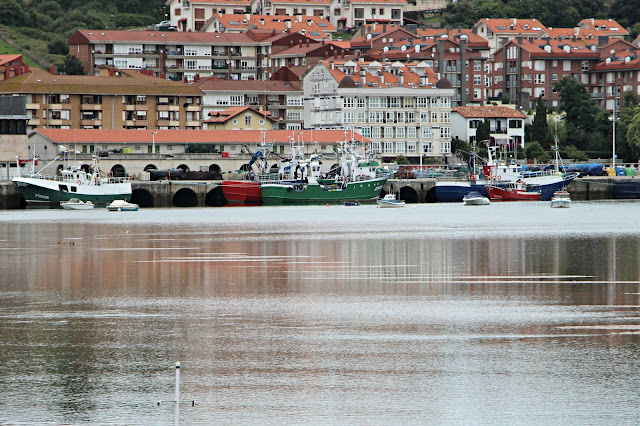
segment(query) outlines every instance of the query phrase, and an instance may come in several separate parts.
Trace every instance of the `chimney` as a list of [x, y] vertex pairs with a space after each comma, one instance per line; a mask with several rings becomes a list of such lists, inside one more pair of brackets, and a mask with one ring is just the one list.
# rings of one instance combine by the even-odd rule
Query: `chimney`
[[420, 84], [426, 85], [428, 83], [428, 79], [426, 75], [421, 75], [420, 78]]
[[511, 25], [516, 26], [517, 24], [517, 18], [511, 18]]
[[379, 73], [379, 82], [382, 84], [384, 84], [384, 75], [383, 73]]
[[115, 77], [115, 69], [113, 68], [109, 68], [108, 70], [109, 72], [109, 76], [113, 77], [114, 75]]
[[404, 71], [400, 70], [398, 76], [398, 77], [400, 84], [403, 84], [404, 80], [403, 72]]
[[575, 37], [579, 36], [579, 27], [574, 27], [574, 33], [573, 33]]
[[592, 26], [595, 25], [594, 18], [590, 18], [589, 21]]
[[333, 61], [330, 61], [329, 64], [330, 69], [333, 70], [335, 69], [335, 65]]
[[360, 71], [360, 80], [363, 85], [366, 85], [366, 72], [365, 70], [361, 68]]
[[608, 41], [608, 36], [599, 36], [597, 37], [598, 43], [598, 47], [603, 46], [607, 44], [609, 40]]
[[55, 68], [54, 66], [50, 66], [49, 70], [50, 74], [55, 75]]
[[518, 36], [517, 39], [517, 43], [520, 45], [524, 44], [523, 43], [523, 38], [522, 36]]
[[383, 33], [386, 33], [387, 29], [387, 25], [385, 22], [383, 25]]
[[309, 48], [310, 44], [309, 40], [307, 40], [306, 47]]

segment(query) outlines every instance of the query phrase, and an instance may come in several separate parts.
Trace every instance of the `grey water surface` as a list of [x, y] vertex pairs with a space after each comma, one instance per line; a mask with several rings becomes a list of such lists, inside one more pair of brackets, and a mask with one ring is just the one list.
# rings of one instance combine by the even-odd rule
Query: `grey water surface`
[[639, 424], [640, 420], [640, 201], [574, 202], [570, 209], [553, 209], [543, 202], [507, 203], [471, 207], [454, 204], [409, 205], [401, 209], [377, 209], [374, 205], [179, 209], [142, 209], [137, 212], [34, 210], [0, 212], [0, 424], [169, 424], [174, 422], [174, 405], [166, 401], [174, 399], [175, 361], [181, 361], [181, 424]]

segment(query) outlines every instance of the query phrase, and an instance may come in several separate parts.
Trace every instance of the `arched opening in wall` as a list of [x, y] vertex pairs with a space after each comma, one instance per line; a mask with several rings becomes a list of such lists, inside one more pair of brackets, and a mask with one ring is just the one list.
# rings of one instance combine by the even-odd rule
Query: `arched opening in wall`
[[274, 174], [280, 173], [279, 172], [279, 168], [277, 164], [273, 164], [269, 169], [269, 173]]
[[436, 190], [435, 186], [429, 190], [426, 195], [425, 200], [426, 203], [435, 203], [439, 200], [437, 200]]
[[110, 172], [112, 177], [125, 177], [126, 175], [125, 169], [122, 165], [118, 164], [117, 164], [112, 167]]
[[220, 207], [225, 205], [229, 202], [227, 200], [223, 194], [222, 187], [218, 186], [207, 193], [205, 197], [205, 205], [212, 207]]
[[250, 167], [248, 163], [246, 163], [241, 165], [239, 170], [246, 172], [250, 170]]
[[153, 164], [149, 164], [145, 166], [143, 170], [145, 171], [154, 170], [158, 170], [157, 166]]
[[175, 207], [196, 207], [198, 204], [198, 197], [196, 193], [192, 190], [188, 188], [183, 188], [178, 190], [174, 196], [171, 204]]
[[220, 173], [221, 171], [221, 167], [218, 165], [214, 163], [209, 166], [209, 171], [211, 172], [215, 172]]
[[91, 173], [92, 171], [92, 167], [88, 164], [82, 164], [80, 167], [83, 171], [87, 173]]
[[132, 191], [131, 202], [139, 205], [139, 206], [144, 208], [149, 207], [154, 207], [154, 199], [152, 195], [148, 190], [144, 189], [136, 189]]
[[184, 171], [185, 172], [189, 171], [190, 169], [187, 165], [183, 164], [182, 164], [178, 166], [177, 165], [177, 169], [180, 169]]
[[57, 166], [56, 170], [56, 174], [57, 176], [61, 176], [61, 172], [64, 168], [65, 167], [61, 164]]
[[399, 199], [404, 201], [407, 203], [416, 203], [420, 202], [418, 194], [413, 188], [409, 186], [405, 186], [400, 189], [399, 194]]

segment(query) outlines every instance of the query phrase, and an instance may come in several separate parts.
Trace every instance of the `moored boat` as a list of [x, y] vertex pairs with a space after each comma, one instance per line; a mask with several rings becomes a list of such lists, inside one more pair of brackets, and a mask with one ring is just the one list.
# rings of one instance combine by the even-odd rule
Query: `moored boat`
[[108, 211], [138, 211], [139, 209], [139, 205], [137, 204], [130, 203], [124, 200], [115, 200], [106, 207]]
[[492, 185], [486, 185], [487, 190], [491, 201], [541, 201], [541, 192], [538, 190], [531, 190], [521, 182], [517, 182], [515, 183], [510, 183], [503, 187], [500, 187]]
[[383, 208], [390, 208], [403, 207], [405, 206], [405, 202], [400, 200], [397, 200], [395, 194], [391, 193], [388, 193], [390, 194], [386, 194], [383, 198], [377, 200], [377, 203], [378, 207]]
[[312, 155], [308, 160], [303, 159], [301, 155], [293, 155], [291, 161], [284, 164], [282, 169], [281, 178], [275, 181], [261, 180], [262, 199], [264, 204], [316, 204], [372, 201], [377, 199], [390, 175], [388, 171], [381, 168], [378, 162], [371, 159], [364, 159], [354, 152], [352, 145], [345, 143], [338, 151], [338, 166], [324, 174], [320, 172], [320, 157]]
[[565, 189], [560, 191], [556, 191], [553, 196], [551, 200], [551, 208], [567, 208], [571, 206], [571, 200], [570, 195]]
[[490, 205], [490, 199], [482, 195], [479, 192], [473, 191], [463, 196], [463, 204], [472, 206], [477, 205]]
[[261, 190], [259, 181], [243, 180], [224, 180], [222, 183], [222, 191], [225, 198], [230, 204], [253, 205], [257, 205], [262, 204]]
[[60, 206], [60, 202], [66, 202], [74, 198], [84, 201], [91, 201], [94, 205], [105, 206], [117, 199], [130, 199], [132, 194], [131, 183], [127, 177], [117, 177], [103, 178], [98, 165], [98, 158], [94, 157], [93, 165], [80, 164], [60, 170], [57, 175], [48, 175], [41, 173], [51, 162], [37, 172], [33, 170], [33, 161], [30, 172], [22, 173], [12, 179], [29, 206]]
[[68, 201], [59, 203], [63, 209], [72, 210], [88, 210], [94, 208], [94, 204], [90, 201], [84, 202], [76, 198], [73, 198]]

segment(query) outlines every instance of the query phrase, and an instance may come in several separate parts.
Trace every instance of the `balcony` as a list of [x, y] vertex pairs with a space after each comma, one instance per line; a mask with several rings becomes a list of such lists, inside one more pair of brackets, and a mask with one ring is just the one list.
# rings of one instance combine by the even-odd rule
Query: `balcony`
[[26, 105], [26, 109], [29, 110], [39, 110], [40, 108], [40, 104], [38, 103], [27, 103]]
[[189, 127], [200, 127], [200, 121], [186, 121], [186, 126]]
[[84, 119], [80, 121], [80, 122], [82, 126], [100, 126], [102, 125], [102, 121], [97, 119], [95, 120], [88, 119]]
[[81, 104], [80, 106], [80, 110], [83, 111], [101, 111], [102, 109], [102, 105], [100, 104]]
[[190, 104], [184, 109], [188, 112], [196, 112], [201, 110], [201, 109], [200, 105], [194, 104]]
[[158, 110], [156, 111], [179, 111], [180, 108], [179, 105], [157, 105], [156, 109]]

